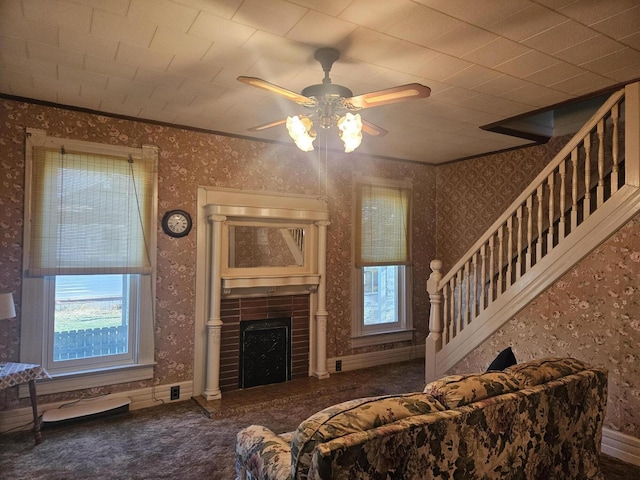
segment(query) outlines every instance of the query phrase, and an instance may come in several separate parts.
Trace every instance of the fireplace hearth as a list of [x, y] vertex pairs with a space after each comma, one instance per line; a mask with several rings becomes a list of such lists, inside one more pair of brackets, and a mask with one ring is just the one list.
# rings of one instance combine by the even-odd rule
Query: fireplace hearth
[[277, 318], [253, 321], [241, 322], [240, 327], [241, 336], [240, 355], [240, 388], [247, 388], [255, 386], [284, 382], [291, 379], [291, 318]]

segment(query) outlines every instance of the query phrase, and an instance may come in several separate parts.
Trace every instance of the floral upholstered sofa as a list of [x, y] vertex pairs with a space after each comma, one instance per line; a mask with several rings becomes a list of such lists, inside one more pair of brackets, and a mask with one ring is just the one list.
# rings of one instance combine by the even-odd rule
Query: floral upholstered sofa
[[449, 376], [428, 384], [423, 392], [356, 399], [332, 406], [313, 415], [301, 423], [295, 432], [277, 435], [265, 427], [253, 425], [238, 432], [236, 442], [236, 466], [238, 479], [282, 480], [291, 479], [603, 479], [598, 463], [607, 395], [607, 372], [572, 358], [548, 358], [518, 364], [501, 371]]

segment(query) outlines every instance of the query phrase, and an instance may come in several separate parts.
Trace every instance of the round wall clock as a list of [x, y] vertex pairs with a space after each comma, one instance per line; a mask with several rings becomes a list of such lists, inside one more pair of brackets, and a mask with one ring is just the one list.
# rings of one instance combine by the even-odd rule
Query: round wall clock
[[180, 210], [172, 210], [166, 212], [163, 217], [161, 225], [164, 232], [168, 235], [177, 238], [188, 235], [192, 227], [192, 221], [190, 216], [186, 211]]

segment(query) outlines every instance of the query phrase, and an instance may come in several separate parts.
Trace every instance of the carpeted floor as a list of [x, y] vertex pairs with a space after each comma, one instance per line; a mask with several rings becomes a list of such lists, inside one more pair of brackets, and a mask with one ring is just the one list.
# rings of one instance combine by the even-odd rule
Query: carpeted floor
[[[318, 381], [321, 387], [306, 393], [296, 392], [292, 399], [278, 398], [270, 405], [261, 401], [258, 409], [236, 404], [229, 400], [227, 406], [216, 403], [210, 404], [208, 412], [206, 402], [189, 401], [164, 405], [106, 418], [43, 429], [43, 444], [34, 447], [32, 432], [25, 431], [0, 435], [0, 478], [7, 479], [75, 480], [82, 479], [210, 479], [231, 480], [235, 478], [233, 448], [236, 431], [252, 423], [264, 425], [277, 432], [293, 430], [302, 420], [320, 409], [351, 398], [389, 393], [421, 390], [424, 386], [422, 361], [414, 361], [355, 372], [336, 373], [329, 381]], [[606, 480], [640, 479], [640, 468], [603, 455], [602, 464]], [[260, 395], [271, 386], [257, 388]]]

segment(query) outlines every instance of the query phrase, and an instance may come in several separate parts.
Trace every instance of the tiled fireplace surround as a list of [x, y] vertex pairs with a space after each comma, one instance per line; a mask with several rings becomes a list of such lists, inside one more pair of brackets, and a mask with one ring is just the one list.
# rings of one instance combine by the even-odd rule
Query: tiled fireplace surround
[[244, 298], [222, 299], [221, 304], [221, 319], [223, 323], [221, 334], [220, 374], [220, 388], [222, 392], [237, 390], [239, 386], [240, 352], [240, 323], [252, 321], [285, 317], [291, 317], [291, 379], [302, 378], [308, 376], [309, 366], [309, 331], [310, 303], [308, 294], [251, 298]]

